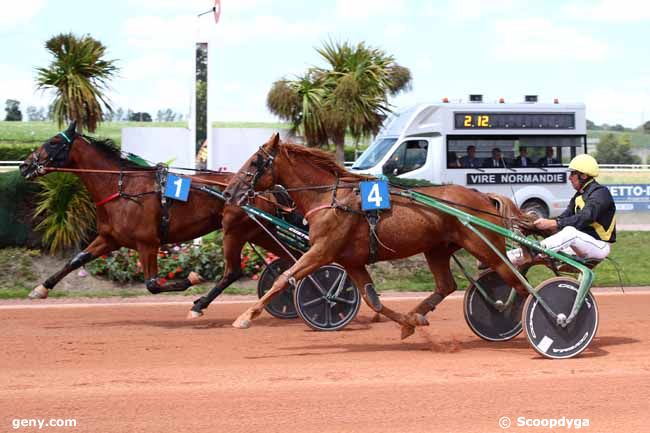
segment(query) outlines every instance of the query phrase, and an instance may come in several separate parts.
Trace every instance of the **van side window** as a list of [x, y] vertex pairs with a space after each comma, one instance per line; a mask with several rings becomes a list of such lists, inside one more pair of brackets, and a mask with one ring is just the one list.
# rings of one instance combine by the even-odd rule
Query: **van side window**
[[382, 168], [382, 172], [387, 175], [397, 175], [409, 172], [417, 169], [423, 166], [426, 162], [428, 147], [428, 142], [425, 140], [411, 140], [402, 143], [392, 154]]

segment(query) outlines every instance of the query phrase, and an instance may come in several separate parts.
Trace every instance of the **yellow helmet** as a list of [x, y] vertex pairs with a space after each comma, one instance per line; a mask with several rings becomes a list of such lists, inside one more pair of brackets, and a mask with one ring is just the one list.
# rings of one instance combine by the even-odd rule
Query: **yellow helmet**
[[587, 154], [580, 154], [571, 160], [569, 167], [570, 170], [579, 172], [591, 177], [597, 177], [599, 174], [599, 166], [595, 158]]

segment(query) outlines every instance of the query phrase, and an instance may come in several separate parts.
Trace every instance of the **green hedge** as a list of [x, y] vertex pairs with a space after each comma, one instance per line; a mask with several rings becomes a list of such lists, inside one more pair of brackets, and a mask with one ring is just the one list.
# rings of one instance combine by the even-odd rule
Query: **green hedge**
[[24, 181], [26, 180], [15, 170], [5, 173], [0, 173], [0, 247], [13, 246], [29, 246], [34, 247], [40, 245], [40, 236], [32, 230], [34, 225], [33, 214], [37, 194], [39, 188], [36, 183]]
[[24, 160], [27, 155], [40, 146], [40, 143], [26, 144], [8, 144], [0, 143], [0, 161], [11, 161]]

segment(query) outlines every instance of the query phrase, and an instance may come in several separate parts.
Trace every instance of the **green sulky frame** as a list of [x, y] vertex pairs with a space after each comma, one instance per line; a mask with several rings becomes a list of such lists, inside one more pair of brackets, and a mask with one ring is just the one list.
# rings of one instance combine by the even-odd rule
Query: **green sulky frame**
[[[534, 239], [521, 236], [505, 228], [470, 214], [441, 202], [432, 197], [425, 194], [410, 190], [405, 190], [394, 194], [407, 198], [419, 204], [434, 208], [442, 212], [455, 216], [463, 224], [471, 230], [490, 247], [518, 278], [530, 294], [536, 298], [547, 313], [551, 315], [559, 326], [565, 327], [575, 319], [591, 287], [594, 275], [588, 267], [568, 255], [543, 248], [540, 243]], [[580, 272], [578, 292], [571, 311], [568, 317], [563, 313], [556, 314], [536, 291], [519, 271], [475, 226], [481, 227], [497, 233], [517, 243], [525, 246], [572, 266]], [[513, 288], [506, 303], [492, 300], [482, 288], [477, 283], [477, 288], [486, 300], [499, 310], [503, 311], [515, 301], [516, 293]], [[465, 275], [470, 281], [475, 282], [461, 266]]]

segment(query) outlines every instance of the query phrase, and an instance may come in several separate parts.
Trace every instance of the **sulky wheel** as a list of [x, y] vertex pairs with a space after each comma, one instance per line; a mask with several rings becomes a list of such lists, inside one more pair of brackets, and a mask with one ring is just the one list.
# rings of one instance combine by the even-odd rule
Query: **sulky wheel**
[[[575, 319], [565, 327], [558, 325], [555, 318], [551, 317], [542, 306], [536, 297], [530, 296], [523, 307], [524, 326], [528, 340], [536, 351], [545, 357], [559, 359], [570, 358], [579, 354], [588, 347], [597, 331], [599, 318], [597, 305], [592, 295], [588, 293]], [[540, 284], [536, 290], [541, 297], [555, 314], [569, 316], [580, 285], [573, 278], [559, 277], [549, 279]]]
[[[293, 300], [293, 294], [294, 288], [289, 286], [275, 297], [264, 309], [276, 318], [285, 319], [294, 319], [298, 317], [295, 308]], [[258, 297], [261, 298], [265, 293], [269, 291], [277, 277], [291, 266], [289, 262], [284, 259], [278, 258], [267, 264], [258, 281], [257, 289]]]
[[322, 331], [334, 331], [342, 328], [355, 318], [360, 306], [360, 296], [356, 287], [349, 278], [346, 271], [338, 265], [331, 264], [323, 266], [299, 282], [294, 294], [294, 300], [298, 314], [308, 325], [314, 329]]
[[[464, 301], [464, 313], [465, 319], [471, 330], [482, 339], [489, 341], [507, 341], [518, 335], [522, 330], [521, 318], [522, 308], [525, 298], [518, 294], [513, 304], [504, 311], [500, 311], [487, 301], [473, 283], [465, 292]], [[500, 301], [505, 304], [511, 292], [511, 287], [503, 281], [495, 271], [489, 270], [484, 272], [478, 277], [477, 282], [494, 301]]]

